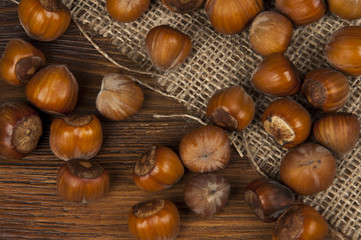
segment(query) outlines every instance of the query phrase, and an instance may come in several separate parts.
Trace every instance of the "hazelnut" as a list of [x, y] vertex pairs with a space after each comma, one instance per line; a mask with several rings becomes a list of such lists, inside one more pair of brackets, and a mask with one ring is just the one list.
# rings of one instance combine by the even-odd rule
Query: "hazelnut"
[[228, 200], [230, 192], [230, 184], [227, 179], [221, 176], [210, 173], [206, 174], [200, 174], [193, 177], [186, 185], [184, 189], [184, 200], [187, 206], [197, 215], [201, 217], [208, 218], [221, 211], [225, 206]]
[[128, 225], [130, 232], [135, 239], [142, 240], [156, 240], [160, 239], [165, 240], [170, 240], [175, 239], [179, 232], [180, 228], [180, 216], [177, 207], [171, 201], [160, 199], [156, 199], [148, 201], [141, 202], [132, 207], [129, 213], [128, 218]]
[[298, 103], [291, 99], [285, 98], [276, 100], [269, 105], [265, 110], [263, 114], [262, 120], [264, 129], [284, 148], [292, 148], [304, 142], [308, 137], [310, 133], [312, 124], [310, 115], [305, 108], [304, 108]]
[[280, 167], [280, 177], [283, 183], [289, 187], [298, 194], [305, 195], [310, 195], [327, 189], [332, 183], [334, 179], [336, 171], [336, 162], [331, 152], [324, 147], [320, 145], [312, 143], [305, 143], [289, 151], [282, 159]]
[[360, 125], [357, 116], [353, 114], [347, 113], [333, 113], [335, 114], [330, 114], [323, 117], [314, 123], [313, 130], [313, 135], [318, 142], [333, 151], [337, 154], [342, 157], [346, 154], [351, 151], [359, 139], [360, 133]]
[[107, 171], [103, 169], [100, 165], [95, 162], [88, 160], [84, 160], [74, 159], [66, 162], [60, 167], [58, 171], [57, 182], [57, 189], [60, 196], [64, 201], [67, 201], [79, 203], [85, 203], [97, 201], [105, 195], [109, 189], [110, 181], [109, 175]]
[[179, 181], [183, 177], [184, 173], [184, 168], [182, 162], [174, 151], [167, 147], [161, 146], [151, 146], [149, 150], [144, 153], [141, 157], [136, 163], [134, 167], [133, 174], [133, 178], [136, 184], [145, 191], [154, 192], [160, 191], [169, 188]]
[[16, 38], [10, 40], [7, 45], [0, 60], [0, 78], [11, 84], [16, 86], [25, 85], [36, 72], [45, 65], [45, 58], [43, 53], [38, 49], [29, 43], [20, 39]]
[[77, 81], [73, 75], [68, 69], [66, 65], [52, 65], [42, 69], [33, 76], [27, 84], [25, 88], [25, 95], [28, 100], [35, 106], [41, 110], [49, 113], [58, 114], [67, 114], [71, 112], [75, 107], [77, 103], [78, 93], [78, 89], [79, 89]]
[[6, 158], [10, 159], [12, 158], [17, 159], [21, 159], [27, 155], [35, 149], [42, 134], [42, 123], [41, 119], [39, 115], [32, 107], [25, 103], [21, 102], [8, 102], [0, 105], [0, 158]]
[[361, 75], [361, 51], [358, 50], [361, 48], [361, 26], [348, 26], [340, 29], [332, 34], [330, 38], [326, 44], [324, 50], [327, 60], [331, 66], [345, 73], [353, 76], [357, 76]]
[[292, 191], [287, 187], [276, 181], [272, 179], [256, 179], [247, 184], [245, 188], [244, 193], [245, 199], [247, 203], [251, 208], [259, 219], [265, 222], [271, 222], [276, 221], [285, 209], [295, 202], [295, 197]]
[[263, 0], [226, 0], [228, 1], [220, 0], [207, 0], [205, 6], [207, 14], [211, 24], [214, 28], [214, 29], [220, 33], [227, 34], [236, 34], [241, 32], [247, 24], [253, 20], [259, 12], [260, 13], [263, 9]]
[[263, 61], [258, 65], [253, 74], [251, 80], [252, 85], [259, 91], [265, 94], [272, 96], [289, 96], [299, 91], [301, 85], [301, 81], [297, 70], [291, 61], [288, 60], [283, 54], [279, 53], [275, 53], [265, 57]]
[[116, 73], [111, 73], [105, 75], [102, 81], [101, 89], [96, 99], [96, 107], [99, 112], [106, 118], [113, 121], [118, 121], [123, 120], [135, 114], [139, 111], [143, 104], [144, 99], [144, 95], [142, 89], [128, 76]]
[[230, 143], [227, 135], [223, 129], [216, 126], [210, 125], [206, 125], [188, 132], [182, 139], [179, 146], [179, 153], [184, 164], [187, 168], [193, 172], [202, 173], [212, 172], [218, 170], [223, 169], [228, 163], [231, 154]]
[[329, 10], [334, 14], [342, 18], [349, 20], [354, 20], [360, 18], [361, 18], [361, 1], [359, 0], [327, 0]]
[[300, 240], [298, 239], [307, 240], [321, 240], [325, 238], [328, 232], [328, 225], [324, 218], [316, 210], [311, 207], [304, 204], [295, 204], [287, 209], [278, 219], [274, 227], [272, 239], [275, 240]]
[[327, 68], [319, 68], [321, 69], [316, 69], [308, 73], [305, 78], [302, 85], [301, 90], [307, 99], [310, 104], [317, 109], [320, 109], [325, 112], [334, 112], [340, 109], [348, 100], [350, 91], [350, 87], [348, 82], [345, 76], [341, 73], [337, 71]]
[[131, 0], [133, 1], [125, 0], [107, 0], [106, 3], [106, 8], [110, 16], [117, 21], [126, 23], [135, 21], [136, 20], [147, 10], [150, 4], [150, 0]]
[[306, 25], [317, 21], [322, 18], [325, 14], [327, 9], [326, 5], [323, 0], [291, 0], [293, 1], [285, 0], [276, 0], [275, 6], [277, 10], [281, 12], [291, 19], [296, 25]]
[[188, 56], [192, 48], [191, 38], [187, 35], [171, 27], [165, 25], [161, 25], [151, 29], [147, 34], [145, 39], [146, 49], [148, 55], [154, 67], [160, 71], [165, 71], [173, 69], [177, 67], [183, 63]]
[[255, 104], [253, 100], [244, 90], [241, 86], [234, 86], [225, 88], [218, 91], [213, 94], [208, 103], [206, 111], [206, 115], [209, 120], [214, 124], [227, 129], [232, 130], [241, 130], [247, 127], [252, 121], [254, 117], [255, 111]]
[[19, 20], [24, 29], [29, 37], [41, 41], [52, 41], [56, 39], [62, 35], [67, 29], [71, 21], [71, 17], [69, 9], [59, 0], [20, 0], [18, 7], [18, 14]]
[[203, 5], [204, 0], [162, 0], [162, 1], [167, 8], [174, 12], [179, 13], [189, 13], [194, 11], [201, 7], [202, 3]]
[[76, 159], [89, 159], [95, 156], [99, 151], [101, 147], [103, 138], [102, 127], [100, 122], [95, 115], [91, 114], [92, 115], [71, 115], [61, 118], [55, 118], [51, 124], [49, 140], [52, 152], [59, 158], [63, 160]]
[[259, 54], [263, 56], [267, 56], [274, 53], [285, 53], [291, 41], [293, 33], [293, 26], [291, 22], [288, 18], [281, 14], [277, 12], [271, 11], [264, 11], [257, 15], [253, 21], [250, 27], [249, 36], [250, 44], [253, 50]]

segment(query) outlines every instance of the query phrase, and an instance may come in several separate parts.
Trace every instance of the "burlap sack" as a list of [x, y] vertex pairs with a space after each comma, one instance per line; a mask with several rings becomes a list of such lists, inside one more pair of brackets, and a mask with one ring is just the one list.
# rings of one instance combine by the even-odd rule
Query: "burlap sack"
[[[78, 24], [83, 33], [103, 55], [117, 65], [111, 54], [96, 46], [96, 40], [90, 36], [94, 34], [108, 39], [132, 60], [136, 63], [133, 67], [117, 66], [121, 68], [152, 75], [156, 81], [155, 85], [149, 87], [184, 104], [194, 116], [205, 121], [204, 114], [208, 100], [215, 91], [224, 87], [241, 84], [252, 97], [256, 105], [256, 115], [251, 125], [245, 131], [231, 134], [231, 140], [240, 154], [244, 153], [258, 172], [269, 177], [278, 178], [279, 164], [286, 151], [277, 145], [262, 128], [261, 119], [264, 110], [274, 99], [258, 92], [250, 85], [250, 79], [254, 70], [263, 58], [258, 55], [250, 48], [247, 27], [242, 33], [231, 36], [219, 34], [210, 25], [204, 8], [190, 14], [176, 14], [165, 8], [160, 0], [151, 1], [150, 8], [142, 17], [133, 23], [123, 24], [112, 20], [107, 13], [105, 7], [105, 0], [62, 0], [71, 10], [73, 20]], [[359, 141], [352, 152], [343, 159], [337, 159], [338, 170], [334, 183], [328, 190], [318, 194], [299, 198], [304, 202], [316, 208], [327, 220], [332, 227], [345, 239], [361, 239], [361, 145]], [[294, 34], [291, 45], [285, 55], [292, 61], [303, 76], [311, 70], [320, 67], [329, 67], [323, 52], [323, 46], [331, 34], [343, 26], [361, 24], [361, 20], [351, 21], [345, 21], [327, 12], [327, 15], [317, 22], [306, 26], [295, 28]], [[167, 24], [187, 34], [192, 38], [193, 50], [184, 64], [174, 71], [163, 73], [157, 71], [152, 65], [147, 56], [144, 46], [144, 40], [147, 33], [150, 29], [161, 24]], [[351, 96], [347, 104], [341, 110], [361, 116], [360, 100], [361, 96], [361, 77], [355, 78], [349, 77], [349, 81], [352, 89]], [[312, 110], [299, 93], [292, 97], [309, 109], [311, 114], [315, 119], [319, 113]], [[268, 2], [265, 10], [273, 9], [274, 1], [264, 1]]]

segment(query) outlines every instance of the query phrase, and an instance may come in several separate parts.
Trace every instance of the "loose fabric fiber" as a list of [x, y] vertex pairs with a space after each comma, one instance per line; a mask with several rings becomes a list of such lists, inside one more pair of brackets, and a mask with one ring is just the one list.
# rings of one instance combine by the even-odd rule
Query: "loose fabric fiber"
[[[251, 125], [246, 129], [240, 132], [231, 134], [231, 140], [240, 154], [244, 153], [250, 160], [251, 164], [261, 174], [273, 178], [278, 178], [280, 161], [287, 151], [276, 144], [274, 140], [264, 131], [261, 121], [263, 110], [276, 99], [257, 92], [252, 86], [250, 82], [253, 71], [263, 59], [251, 49], [248, 38], [248, 26], [239, 34], [230, 36], [217, 33], [211, 26], [207, 17], [204, 7], [190, 14], [177, 14], [170, 11], [162, 4], [161, 0], [151, 1], [150, 7], [142, 17], [134, 22], [125, 24], [116, 22], [107, 13], [104, 0], [63, 0], [71, 11], [74, 20], [86, 27], [86, 32], [91, 36], [106, 38], [122, 52], [135, 62], [133, 71], [151, 74], [156, 82], [156, 89], [165, 95], [170, 96], [182, 103], [195, 116], [205, 121], [205, 109], [209, 99], [215, 91], [228, 86], [241, 85], [252, 96], [256, 106], [256, 115]], [[337, 159], [337, 172], [333, 185], [326, 191], [310, 196], [300, 197], [300, 200], [318, 210], [327, 220], [332, 227], [346, 238], [355, 240], [361, 238], [361, 144], [359, 140], [354, 149], [342, 159]], [[361, 24], [361, 20], [349, 21], [343, 20], [327, 12], [326, 16], [315, 23], [300, 27], [295, 27], [291, 45], [285, 54], [294, 64], [303, 77], [314, 68], [329, 67], [322, 49], [332, 33], [344, 26]], [[192, 52], [183, 65], [174, 71], [166, 72], [158, 72], [152, 65], [146, 54], [144, 41], [147, 33], [151, 28], [163, 24], [171, 26], [190, 36], [193, 44]], [[361, 94], [361, 77], [348, 77], [352, 91], [347, 103], [340, 111], [356, 114], [360, 122], [361, 110], [360, 104]], [[314, 120], [320, 117], [320, 113], [313, 111], [299, 92], [292, 97], [308, 109]], [[272, 0], [264, 10], [273, 10], [274, 3]]]

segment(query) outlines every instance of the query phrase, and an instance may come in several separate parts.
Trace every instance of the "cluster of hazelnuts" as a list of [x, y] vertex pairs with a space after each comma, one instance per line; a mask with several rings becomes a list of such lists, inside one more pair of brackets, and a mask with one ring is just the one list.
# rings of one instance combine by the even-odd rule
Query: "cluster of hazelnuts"
[[[13, 39], [8, 42], [0, 60], [0, 78], [13, 86], [25, 86], [25, 96], [28, 102], [18, 101], [7, 102], [0, 106], [0, 131], [2, 138], [0, 145], [0, 158], [20, 159], [26, 156], [36, 148], [43, 131], [43, 122], [36, 108], [54, 117], [50, 127], [49, 145], [55, 156], [65, 161], [58, 170], [57, 183], [57, 190], [62, 200], [79, 203], [87, 203], [97, 201], [109, 191], [110, 179], [108, 172], [97, 163], [91, 160], [99, 151], [102, 145], [103, 135], [101, 121], [94, 115], [77, 115], [72, 113], [77, 104], [79, 87], [76, 79], [66, 65], [54, 65], [46, 66], [46, 60], [42, 51], [22, 39]], [[205, 173], [192, 178], [185, 187], [184, 198], [187, 205], [199, 216], [210, 217], [226, 205], [230, 191], [230, 185], [226, 178], [210, 173], [225, 167], [230, 158], [230, 144], [226, 132], [217, 126], [204, 126], [189, 133], [182, 139], [179, 150], [181, 158], [170, 148], [163, 146], [151, 146], [135, 164], [133, 174], [134, 183], [142, 189], [149, 192], [156, 192], [169, 188], [178, 182], [184, 175], [184, 165], [194, 172]], [[155, 199], [137, 204], [130, 210], [128, 222], [130, 232], [138, 239], [173, 239], [177, 236], [180, 226], [180, 217], [176, 206], [168, 200]], [[19, 19], [26, 32], [31, 38], [41, 41], [51, 41], [61, 36], [70, 23], [70, 11], [59, 1], [21, 0], [18, 9]], [[109, 120], [120, 121], [138, 112], [142, 105], [144, 98], [143, 93], [132, 77], [114, 73], [104, 76], [99, 94], [96, 99], [95, 105], [100, 114]], [[41, 25], [42, 21], [46, 21], [48, 25]], [[154, 224], [149, 227], [146, 223]], [[67, 27], [56, 28], [61, 25]]]
[[[359, 139], [360, 126], [356, 116], [348, 113], [336, 113], [348, 100], [350, 89], [346, 76], [340, 72], [355, 76], [361, 75], [361, 26], [344, 27], [333, 34], [325, 47], [325, 54], [330, 65], [339, 71], [328, 68], [316, 69], [308, 73], [302, 83], [296, 68], [283, 54], [287, 49], [293, 35], [293, 24], [304, 25], [318, 20], [325, 14], [327, 7], [322, 0], [298, 1], [276, 0], [276, 8], [279, 12], [272, 11], [262, 12], [263, 0], [206, 0], [205, 7], [211, 24], [216, 31], [225, 34], [237, 34], [251, 21], [249, 40], [252, 48], [264, 58], [253, 74], [251, 84], [260, 92], [275, 97], [291, 96], [300, 90], [313, 107], [329, 114], [313, 123], [313, 136], [320, 144], [304, 143], [310, 136], [312, 125], [311, 117], [305, 108], [290, 98], [277, 99], [264, 110], [262, 122], [264, 129], [284, 148], [291, 149], [281, 161], [280, 178], [285, 185], [271, 179], [256, 179], [245, 187], [245, 199], [260, 219], [267, 222], [277, 220], [272, 239], [323, 239], [328, 231], [328, 225], [321, 215], [311, 207], [295, 202], [294, 194], [309, 195], [325, 190], [332, 184], [337, 169], [333, 153], [342, 157], [350, 151]], [[103, 137], [101, 124], [95, 115], [72, 115], [78, 96], [78, 82], [65, 65], [53, 65], [45, 67], [45, 58], [43, 53], [29, 43], [19, 39], [12, 39], [7, 45], [0, 61], [0, 78], [13, 85], [25, 85], [25, 96], [32, 105], [41, 110], [56, 116], [51, 124], [49, 141], [52, 152], [59, 158], [66, 161], [58, 171], [57, 188], [62, 200], [82, 203], [96, 201], [108, 191], [110, 183], [108, 172], [99, 165], [89, 159], [95, 156], [101, 148]], [[224, 129], [231, 131], [242, 131], [252, 122], [255, 112], [255, 103], [241, 86], [233, 86], [216, 91], [207, 104], [206, 117], [215, 125], [208, 125], [192, 130], [183, 137], [179, 146], [179, 156], [170, 148], [163, 146], [151, 146], [135, 164], [133, 172], [134, 183], [145, 191], [156, 192], [169, 188], [178, 182], [184, 175], [184, 166], [197, 174], [185, 185], [184, 202], [198, 216], [211, 217], [225, 206], [230, 192], [230, 184], [224, 177], [211, 173], [225, 167], [230, 159], [230, 142]], [[0, 157], [21, 159], [35, 149], [42, 132], [42, 121], [36, 110], [28, 104], [21, 102], [9, 102], [0, 106]], [[129, 212], [128, 223], [130, 232], [136, 239], [174, 239], [179, 232], [180, 217], [176, 206], [168, 200], [157, 199], [136, 204]], [[21, 0], [18, 9], [19, 19], [26, 32], [31, 38], [42, 41], [51, 41], [62, 35], [69, 25], [71, 17], [68, 8], [58, 0]], [[132, 77], [114, 73], [104, 76], [96, 102], [96, 108], [105, 118], [115, 121], [122, 120], [134, 114], [141, 108], [144, 98], [143, 93]], [[186, 59], [192, 48], [191, 37], [163, 24], [152, 29], [146, 35], [145, 44], [150, 60], [159, 71], [175, 69]], [[151, 0], [108, 0], [106, 5], [109, 15], [120, 22], [136, 21], [148, 8]], [[361, 1], [328, 0], [329, 10], [342, 18], [353, 19], [361, 17]], [[165, 6], [177, 13], [189, 13], [201, 7], [204, 1], [162, 0]]]
[[[361, 47], [361, 27], [357, 26], [344, 27], [333, 33], [324, 48], [326, 59], [333, 68], [320, 68], [309, 72], [302, 81], [299, 73], [293, 64], [284, 54], [290, 44], [293, 33], [293, 24], [300, 26], [309, 24], [318, 20], [325, 14], [327, 7], [323, 0], [299, 1], [276, 0], [275, 6], [277, 11], [269, 11], [261, 12], [263, 8], [263, 0], [207, 0], [205, 6], [210, 22], [216, 31], [223, 34], [238, 34], [250, 21], [249, 38], [251, 47], [264, 58], [252, 75], [251, 84], [257, 91], [279, 99], [272, 102], [264, 111], [262, 121], [265, 131], [270, 134], [279, 145], [290, 150], [282, 159], [280, 169], [281, 183], [271, 179], [258, 179], [248, 184], [245, 189], [245, 198], [258, 217], [265, 222], [277, 221], [274, 229], [273, 238], [282, 240], [297, 239], [322, 239], [327, 235], [328, 225], [321, 215], [311, 207], [295, 202], [294, 193], [301, 195], [311, 195], [327, 189], [333, 182], [336, 172], [336, 163], [334, 154], [342, 158], [350, 152], [359, 139], [360, 123], [354, 114], [336, 112], [344, 106], [350, 96], [350, 86], [344, 73], [353, 76], [361, 76], [361, 55], [358, 49]], [[255, 112], [255, 105], [251, 97], [239, 86], [233, 86], [216, 91], [207, 104], [206, 116], [213, 124], [232, 131], [241, 131], [252, 122]], [[192, 47], [190, 37], [168, 26], [158, 26], [149, 31], [145, 40], [147, 53], [154, 66], [160, 71], [164, 71], [175, 68], [185, 60]], [[137, 1], [139, 6], [130, 4], [128, 15], [123, 13], [125, 1], [107, 0], [107, 9], [111, 17], [121, 22], [135, 21], [149, 5], [149, 1]], [[329, 11], [340, 17], [351, 20], [361, 18], [361, 1], [328, 0]], [[189, 13], [199, 8], [204, 1], [163, 0], [164, 5], [176, 13]], [[309, 113], [301, 104], [288, 97], [300, 91], [312, 107], [327, 114], [313, 124]], [[192, 171], [199, 171], [199, 167], [195, 168], [188, 163], [182, 143], [191, 137], [187, 135], [181, 140], [180, 153], [184, 165]], [[318, 143], [303, 143], [312, 135]], [[214, 163], [219, 164], [207, 158], [207, 166], [212, 167]], [[192, 156], [199, 164], [203, 158]], [[213, 132], [213, 139], [222, 139]], [[139, 10], [141, 6], [145, 8], [135, 14], [135, 9]], [[200, 129], [213, 128], [209, 125]], [[124, 20], [124, 16], [133, 16]]]
[[[45, 58], [42, 52], [29, 43], [20, 39], [12, 39], [8, 43], [0, 60], [0, 78], [15, 86], [25, 85], [25, 95], [27, 100], [38, 109], [54, 116], [50, 129], [49, 144], [54, 155], [66, 162], [59, 167], [57, 179], [57, 190], [62, 200], [80, 203], [96, 202], [109, 191], [110, 181], [108, 172], [91, 159], [99, 152], [103, 141], [102, 124], [95, 115], [79, 115], [71, 114], [76, 105], [78, 96], [78, 84], [74, 76], [65, 65], [52, 65], [45, 67]], [[142, 189], [149, 192], [157, 192], [172, 187], [184, 176], [184, 165], [193, 172], [203, 173], [192, 178], [185, 187], [184, 195], [185, 203], [199, 216], [210, 217], [225, 206], [230, 192], [230, 184], [224, 177], [210, 173], [225, 167], [230, 159], [231, 150], [228, 136], [224, 130], [217, 126], [209, 125], [194, 130], [185, 135], [181, 141], [179, 149], [180, 158], [171, 148], [163, 146], [151, 146], [139, 159], [135, 164], [133, 172], [134, 183]], [[0, 134], [2, 138], [0, 145], [0, 158], [21, 159], [34, 150], [42, 134], [43, 125], [39, 114], [29, 103], [12, 101], [0, 105]], [[176, 206], [168, 200], [155, 199], [135, 205], [130, 211], [128, 221], [130, 231], [138, 239], [173, 239], [177, 236], [180, 226], [180, 217]], [[96, 100], [96, 108], [105, 118], [115, 121], [122, 120], [136, 113], [142, 106], [144, 97], [141, 88], [128, 76], [115, 73], [104, 75], [101, 88]], [[150, 227], [144, 222], [155, 224]]]

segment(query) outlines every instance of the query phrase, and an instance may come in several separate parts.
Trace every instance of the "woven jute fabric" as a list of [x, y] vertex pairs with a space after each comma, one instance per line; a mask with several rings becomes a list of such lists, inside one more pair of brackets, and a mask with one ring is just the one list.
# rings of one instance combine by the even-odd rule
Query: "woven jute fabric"
[[[211, 26], [207, 17], [204, 7], [190, 14], [177, 14], [168, 10], [160, 0], [151, 1], [151, 5], [144, 15], [135, 22], [125, 24], [116, 22], [107, 13], [104, 0], [62, 0], [71, 9], [72, 19], [86, 27], [85, 33], [91, 41], [96, 42], [92, 36], [106, 38], [123, 53], [134, 61], [134, 67], [129, 67], [134, 71], [152, 75], [156, 82], [154, 89], [183, 103], [192, 115], [205, 121], [205, 109], [209, 99], [215, 91], [228, 86], [241, 85], [252, 96], [256, 106], [256, 114], [251, 125], [244, 130], [230, 135], [235, 148], [239, 151], [240, 155], [245, 154], [250, 160], [251, 165], [261, 174], [269, 177], [278, 179], [280, 161], [287, 151], [279, 146], [263, 129], [261, 120], [264, 109], [275, 99], [258, 92], [253, 88], [250, 82], [252, 74], [262, 58], [251, 49], [248, 38], [248, 26], [239, 34], [230, 36], [217, 33]], [[337, 158], [337, 172], [333, 185], [323, 192], [311, 196], [299, 197], [300, 200], [314, 207], [324, 216], [332, 227], [346, 238], [355, 240], [361, 238], [361, 144], [359, 140], [354, 149], [343, 158]], [[324, 55], [323, 48], [332, 33], [344, 26], [361, 24], [361, 20], [349, 21], [343, 20], [328, 12], [321, 20], [307, 26], [295, 27], [291, 45], [285, 54], [294, 64], [302, 76], [316, 68], [329, 66]], [[165, 24], [173, 27], [190, 36], [193, 44], [192, 52], [181, 67], [169, 72], [158, 72], [152, 65], [146, 53], [144, 40], [147, 33], [151, 28]], [[361, 110], [360, 104], [361, 94], [361, 77], [349, 77], [348, 80], [352, 90], [348, 102], [340, 111], [356, 114], [360, 122]], [[291, 96], [308, 109], [314, 120], [320, 117], [320, 113], [311, 109], [302, 95], [299, 93]], [[264, 10], [272, 10], [275, 3], [272, 0]], [[105, 50], [105, 55], [111, 59]]]

